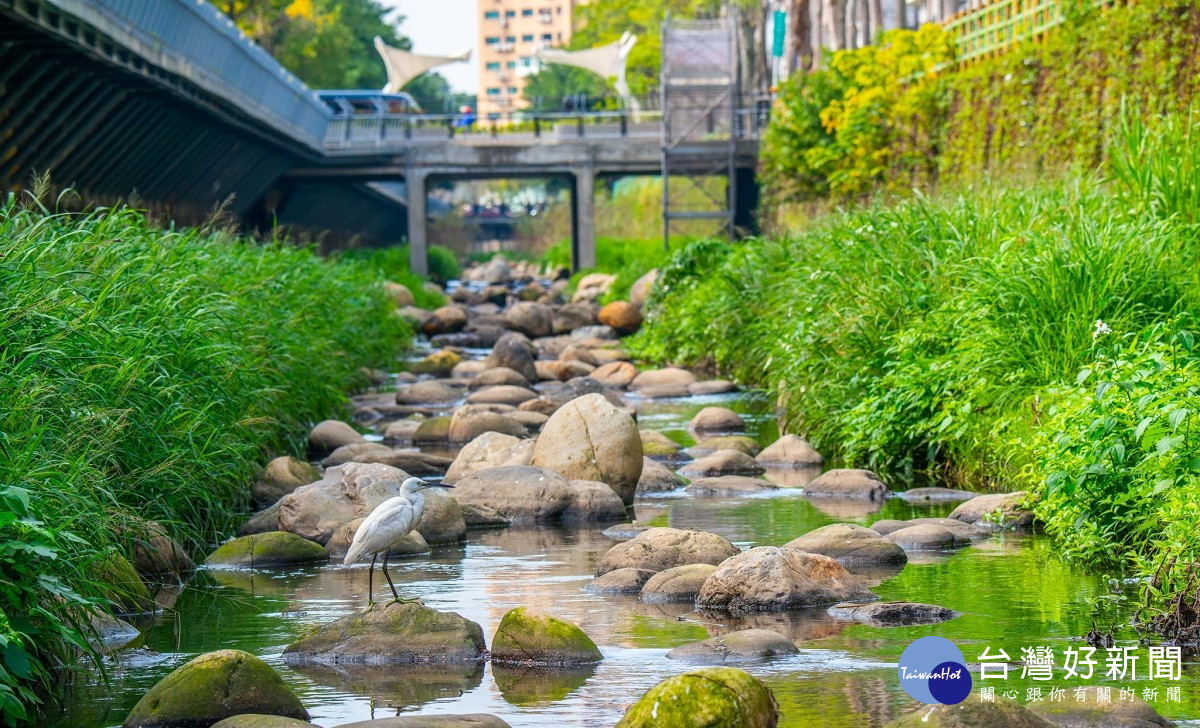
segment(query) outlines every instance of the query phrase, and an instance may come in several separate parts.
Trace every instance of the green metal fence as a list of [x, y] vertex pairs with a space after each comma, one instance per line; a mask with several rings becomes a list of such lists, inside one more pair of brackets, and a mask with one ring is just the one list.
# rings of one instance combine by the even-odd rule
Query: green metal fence
[[[982, 7], [960, 13], [943, 23], [943, 28], [956, 39], [957, 59], [960, 64], [968, 64], [975, 60], [1005, 52], [1018, 42], [1035, 41], [1045, 33], [1063, 22], [1066, 3], [1062, 0], [994, 0]], [[1092, 0], [1096, 6], [1109, 4], [1102, 0]]]

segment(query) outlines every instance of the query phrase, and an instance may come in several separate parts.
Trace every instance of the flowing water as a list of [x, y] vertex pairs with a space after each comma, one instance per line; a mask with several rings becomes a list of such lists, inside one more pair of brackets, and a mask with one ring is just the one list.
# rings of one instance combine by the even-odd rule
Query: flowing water
[[[601, 648], [605, 660], [585, 671], [549, 674], [492, 667], [289, 667], [279, 659], [284, 647], [309, 626], [330, 621], [364, 606], [367, 581], [366, 565], [309, 567], [283, 571], [201, 571], [180, 593], [168, 595], [171, 608], [144, 625], [144, 645], [124, 652], [110, 666], [109, 684], [84, 676], [67, 692], [65, 710], [53, 725], [82, 727], [119, 725], [130, 708], [158, 679], [199, 653], [234, 647], [265, 657], [298, 692], [316, 723], [323, 726], [410, 713], [493, 713], [515, 726], [559, 725], [611, 726], [649, 686], [690, 667], [664, 657], [668, 649], [737, 629], [760, 626], [780, 631], [799, 645], [799, 655], [743, 666], [773, 688], [785, 726], [877, 726], [916, 706], [899, 687], [895, 663], [904, 647], [919, 636], [939, 635], [954, 641], [973, 664], [985, 646], [1004, 650], [1017, 664], [1023, 647], [1050, 646], [1060, 666], [1062, 651], [1091, 629], [1094, 613], [1103, 625], [1126, 622], [1133, 608], [1110, 590], [1108, 577], [1065, 564], [1043, 536], [1000, 534], [960, 551], [916, 556], [898, 573], [876, 575], [872, 588], [882, 599], [930, 602], [956, 609], [962, 616], [939, 625], [885, 629], [833, 620], [821, 609], [739, 617], [695, 612], [689, 605], [647, 605], [632, 597], [593, 595], [582, 590], [604, 552], [615, 543], [601, 534], [604, 525], [471, 530], [464, 545], [434, 548], [432, 554], [394, 561], [391, 569], [399, 589], [437, 609], [455, 611], [480, 624], [489, 640], [506, 610], [521, 605], [545, 609], [579, 624]], [[633, 509], [639, 522], [716, 531], [742, 547], [782, 544], [816, 527], [840, 521], [868, 524], [878, 519], [945, 515], [953, 506], [918, 507], [893, 499], [874, 511], [864, 503], [832, 509], [809, 501], [796, 489], [814, 474], [783, 471], [766, 475], [789, 487], [763, 497], [701, 499], [680, 495], [638, 501]], [[722, 404], [743, 413], [750, 434], [766, 444], [778, 435], [766, 399], [741, 393], [670, 401], [635, 401], [641, 429], [657, 429], [688, 445], [687, 422], [703, 405]], [[1015, 664], [1008, 680], [987, 682], [1025, 702], [1029, 688], [1066, 688], [1092, 683], [1134, 688], [1158, 687], [1154, 708], [1173, 719], [1200, 717], [1200, 664], [1185, 664], [1181, 682], [1145, 681], [1145, 648], [1137, 681], [1077, 680], [1027, 681]], [[1180, 702], [1167, 701], [1167, 685], [1180, 686]]]

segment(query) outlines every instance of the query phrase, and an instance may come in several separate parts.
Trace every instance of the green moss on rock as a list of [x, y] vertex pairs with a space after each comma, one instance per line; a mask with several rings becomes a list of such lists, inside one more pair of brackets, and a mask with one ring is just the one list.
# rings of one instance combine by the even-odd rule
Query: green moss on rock
[[294, 693], [268, 664], [251, 654], [237, 650], [221, 650], [200, 655], [163, 678], [136, 704], [123, 724], [124, 728], [206, 728], [223, 719], [248, 713], [280, 716], [308, 720], [310, 716]]
[[602, 655], [594, 642], [576, 625], [543, 612], [517, 607], [505, 614], [493, 638], [491, 647], [493, 663], [500, 664], [535, 666], [563, 666], [587, 664], [602, 660]]
[[120, 553], [111, 551], [94, 561], [90, 570], [92, 578], [104, 585], [103, 596], [113, 603], [115, 615], [141, 614], [154, 611], [156, 605], [147, 587], [131, 563]]
[[433, 417], [422, 422], [418, 427], [412, 437], [414, 443], [435, 442], [448, 441], [449, 435], [451, 417]]
[[291, 533], [280, 531], [274, 531], [235, 538], [216, 549], [206, 560], [206, 565], [213, 566], [264, 567], [299, 564], [326, 561], [328, 557], [325, 548], [319, 544], [305, 539]]
[[443, 349], [429, 355], [412, 365], [411, 372], [418, 374], [430, 374], [440, 377], [449, 376], [454, 366], [464, 361], [460, 355], [450, 350]]
[[314, 724], [306, 721], [280, 716], [257, 714], [243, 714], [227, 718], [213, 725], [212, 728], [319, 728]]
[[341, 618], [331, 623], [315, 627], [285, 649], [283, 658], [290, 663], [364, 664], [476, 663], [482, 660], [485, 647], [481, 626], [452, 612], [441, 612], [417, 603], [402, 603], [374, 604], [365, 610]]
[[778, 711], [772, 692], [760, 681], [742, 670], [724, 667], [711, 667], [692, 671], [666, 679], [651, 689], [631, 707], [617, 724], [617, 728], [653, 727], [658, 728], [772, 728], [777, 725]]

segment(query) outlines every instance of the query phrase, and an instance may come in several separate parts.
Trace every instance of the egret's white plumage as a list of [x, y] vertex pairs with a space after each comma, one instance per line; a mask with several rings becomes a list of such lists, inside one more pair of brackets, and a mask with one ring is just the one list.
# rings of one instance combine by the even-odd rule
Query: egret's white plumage
[[[399, 544], [420, 522], [425, 507], [425, 498], [422, 491], [432, 485], [418, 478], [410, 477], [402, 484], [400, 494], [381, 503], [366, 517], [356, 531], [349, 549], [344, 559], [344, 564], [350, 564], [369, 554], [373, 556], [371, 570], [372, 576], [376, 557], [383, 553], [383, 571], [395, 598], [399, 599], [387, 570], [388, 552]], [[369, 577], [368, 604], [371, 600], [372, 581]]]

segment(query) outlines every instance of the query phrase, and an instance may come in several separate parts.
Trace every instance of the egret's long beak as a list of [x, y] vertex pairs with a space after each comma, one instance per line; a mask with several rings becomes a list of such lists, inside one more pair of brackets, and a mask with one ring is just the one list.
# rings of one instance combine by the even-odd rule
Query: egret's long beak
[[436, 484], [431, 484], [430, 488], [431, 487], [438, 487], [452, 489], [454, 486], [448, 484], [442, 483], [434, 483]]

